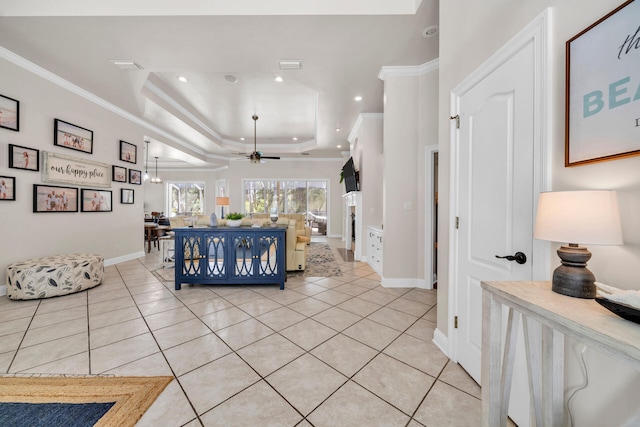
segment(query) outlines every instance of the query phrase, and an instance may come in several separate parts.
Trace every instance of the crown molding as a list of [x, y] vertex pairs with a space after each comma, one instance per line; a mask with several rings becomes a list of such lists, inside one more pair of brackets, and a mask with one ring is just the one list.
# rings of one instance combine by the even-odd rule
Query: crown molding
[[203, 157], [207, 154], [205, 152], [195, 147], [144, 120], [82, 88], [72, 83], [28, 60], [1, 46], [0, 47], [0, 58], [4, 59], [46, 80], [99, 106], [115, 114], [163, 137]]
[[347, 139], [350, 144], [352, 144], [356, 134], [358, 131], [364, 120], [384, 120], [384, 113], [361, 113], [358, 117]]
[[208, 2], [198, 1], [177, 2], [169, 0], [111, 0], [107, 2], [92, 2], [84, 0], [59, 0], [55, 2], [44, 2], [40, 0], [21, 0], [6, 3], [3, 7], [2, 16], [190, 16], [241, 15], [412, 15], [417, 12], [423, 0], [401, 0], [373, 2], [369, 0], [323, 0], [319, 1], [281, 0], [274, 2], [266, 2], [262, 0], [251, 0], [219, 2], [212, 1]]
[[433, 60], [418, 66], [385, 66], [381, 67], [378, 77], [379, 79], [384, 81], [388, 77], [404, 77], [419, 76], [438, 69], [439, 67], [439, 59], [437, 58]]

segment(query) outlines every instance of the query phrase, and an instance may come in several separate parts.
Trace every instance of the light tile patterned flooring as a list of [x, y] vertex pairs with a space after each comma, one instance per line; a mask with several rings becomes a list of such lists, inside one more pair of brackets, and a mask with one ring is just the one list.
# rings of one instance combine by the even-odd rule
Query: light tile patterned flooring
[[173, 375], [175, 379], [139, 422], [138, 426], [368, 426], [450, 427], [479, 425], [480, 413], [480, 387], [457, 365], [452, 362], [432, 343], [436, 319], [436, 291], [382, 288], [378, 277], [366, 263], [344, 262], [335, 249], [343, 244], [337, 239], [325, 239], [332, 247], [344, 276], [333, 278], [289, 278], [283, 292], [276, 286], [184, 286], [176, 292], [172, 283], [163, 283], [152, 273], [161, 263], [157, 251], [139, 259], [107, 267], [103, 284], [88, 291], [62, 297], [31, 301], [12, 301], [0, 296], [0, 373], [101, 374], [128, 375]]

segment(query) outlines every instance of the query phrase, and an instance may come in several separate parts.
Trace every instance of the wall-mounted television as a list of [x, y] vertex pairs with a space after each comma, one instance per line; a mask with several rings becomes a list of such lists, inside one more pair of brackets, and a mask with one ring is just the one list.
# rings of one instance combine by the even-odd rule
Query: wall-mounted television
[[345, 164], [342, 169], [346, 192], [358, 191], [358, 179], [354, 165], [352, 157], [351, 156]]

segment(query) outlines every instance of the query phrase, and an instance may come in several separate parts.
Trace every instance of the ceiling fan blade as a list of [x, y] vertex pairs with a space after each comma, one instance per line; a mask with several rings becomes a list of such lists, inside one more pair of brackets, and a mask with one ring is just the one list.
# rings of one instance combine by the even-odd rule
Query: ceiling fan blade
[[280, 159], [280, 157], [272, 156], [260, 156], [261, 159]]

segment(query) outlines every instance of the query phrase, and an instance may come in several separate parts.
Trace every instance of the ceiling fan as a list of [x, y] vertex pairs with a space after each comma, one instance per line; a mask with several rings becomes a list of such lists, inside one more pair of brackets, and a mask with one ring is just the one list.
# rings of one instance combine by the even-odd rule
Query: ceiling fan
[[257, 141], [256, 134], [257, 136], [256, 129], [257, 121], [259, 117], [255, 114], [251, 117], [254, 121], [254, 151], [246, 157], [251, 160], [252, 163], [260, 163], [262, 159], [280, 159], [280, 157], [272, 156], [264, 156], [262, 152], [257, 151], [257, 144], [256, 139]]

